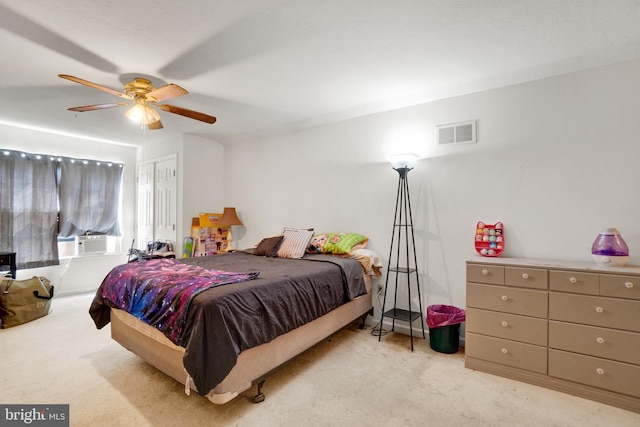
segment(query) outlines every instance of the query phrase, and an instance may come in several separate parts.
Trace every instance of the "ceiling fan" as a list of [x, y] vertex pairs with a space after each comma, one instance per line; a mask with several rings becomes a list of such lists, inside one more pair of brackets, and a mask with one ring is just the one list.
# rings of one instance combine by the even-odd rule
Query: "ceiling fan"
[[146, 125], [150, 130], [163, 129], [159, 115], [154, 106], [164, 111], [211, 124], [215, 123], [216, 117], [199, 112], [172, 105], [158, 103], [188, 94], [188, 91], [179, 86], [172, 83], [156, 89], [148, 79], [137, 77], [131, 82], [125, 84], [123, 92], [119, 92], [101, 85], [77, 77], [59, 73], [59, 77], [103, 91], [127, 100], [129, 102], [116, 102], [67, 108], [71, 111], [82, 112], [125, 106], [132, 106], [125, 114], [132, 121]]

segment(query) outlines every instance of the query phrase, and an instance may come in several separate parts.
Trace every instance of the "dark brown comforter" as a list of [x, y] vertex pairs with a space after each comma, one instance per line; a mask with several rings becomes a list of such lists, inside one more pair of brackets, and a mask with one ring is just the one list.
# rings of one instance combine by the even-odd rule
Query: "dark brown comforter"
[[[259, 277], [253, 280], [216, 287], [198, 294], [191, 303], [180, 345], [185, 348], [184, 365], [200, 394], [205, 395], [224, 379], [236, 363], [239, 352], [260, 345], [328, 313], [334, 309], [356, 297], [367, 293], [360, 264], [352, 259], [328, 255], [306, 255], [301, 260], [259, 257], [245, 252], [235, 252], [222, 255], [188, 258], [180, 261], [205, 268], [236, 272], [260, 272]], [[99, 329], [109, 323], [111, 302], [101, 297], [102, 285], [98, 290], [89, 310], [91, 316]]]

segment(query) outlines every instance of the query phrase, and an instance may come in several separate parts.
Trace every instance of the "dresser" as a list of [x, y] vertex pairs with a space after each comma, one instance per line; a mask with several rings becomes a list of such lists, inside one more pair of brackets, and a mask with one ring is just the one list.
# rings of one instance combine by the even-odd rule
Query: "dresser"
[[478, 257], [466, 260], [467, 289], [465, 351], [465, 367], [474, 369], [569, 393], [634, 411], [640, 413], [640, 266], [600, 267], [593, 263], [550, 261], [510, 258], [491, 258]]

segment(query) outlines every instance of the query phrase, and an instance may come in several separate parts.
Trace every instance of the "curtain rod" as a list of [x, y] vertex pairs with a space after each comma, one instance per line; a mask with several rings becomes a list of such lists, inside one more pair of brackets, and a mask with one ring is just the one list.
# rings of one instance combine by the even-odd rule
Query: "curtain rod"
[[56, 161], [60, 162], [65, 161], [69, 161], [73, 163], [78, 162], [85, 164], [92, 163], [98, 165], [124, 167], [125, 165], [124, 163], [102, 160], [88, 159], [74, 158], [66, 156], [62, 156], [47, 154], [38, 154], [30, 153], [22, 151], [7, 149], [0, 149], [0, 153], [5, 156], [9, 156], [24, 157], [34, 158], [38, 160], [43, 159], [48, 159], [52, 161]]

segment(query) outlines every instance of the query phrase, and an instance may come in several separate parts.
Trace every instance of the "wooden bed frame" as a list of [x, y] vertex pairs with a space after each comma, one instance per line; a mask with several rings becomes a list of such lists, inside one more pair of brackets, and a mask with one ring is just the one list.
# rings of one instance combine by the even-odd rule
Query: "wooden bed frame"
[[[258, 392], [253, 402], [263, 401], [262, 385], [266, 376], [279, 367], [358, 319], [364, 320], [368, 314], [372, 314], [372, 284], [371, 277], [365, 275], [367, 294], [358, 297], [323, 316], [312, 321], [269, 342], [242, 352], [238, 357], [237, 363], [225, 379], [205, 396], [215, 404], [223, 404], [233, 399], [254, 384], [258, 384]], [[111, 309], [111, 335], [114, 340], [156, 368], [185, 385], [185, 391], [188, 395], [190, 390], [197, 391], [187, 374], [182, 361], [185, 349], [175, 345], [159, 331], [122, 310]]]

